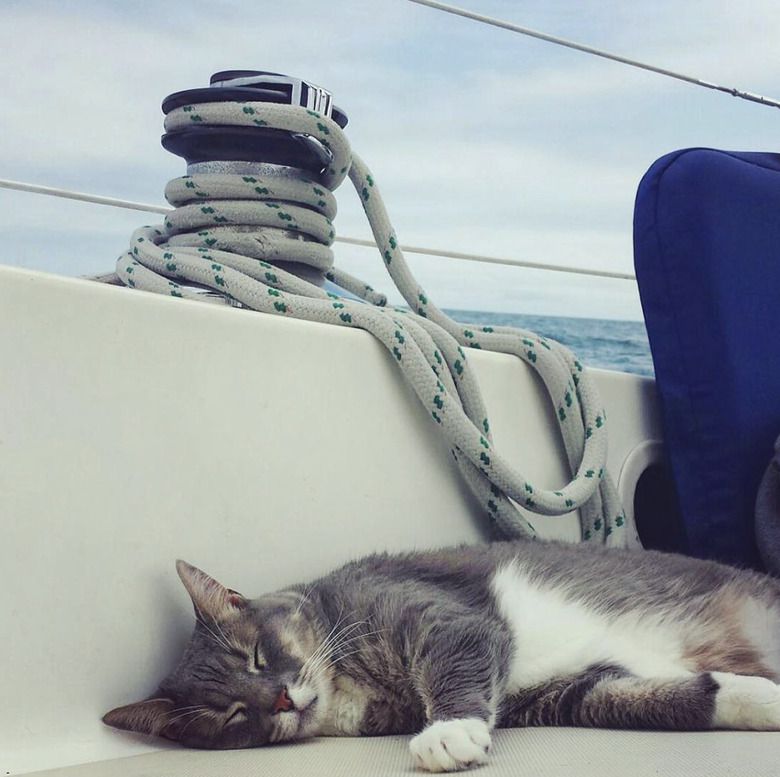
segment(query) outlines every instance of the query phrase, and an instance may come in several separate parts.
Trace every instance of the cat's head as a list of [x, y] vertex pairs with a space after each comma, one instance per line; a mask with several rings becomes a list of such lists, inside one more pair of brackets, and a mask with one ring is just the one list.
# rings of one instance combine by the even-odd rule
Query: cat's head
[[268, 595], [250, 601], [185, 562], [179, 561], [176, 568], [194, 604], [197, 623], [179, 666], [160, 685], [157, 692], [149, 699], [114, 709], [103, 716], [104, 723], [120, 729], [172, 739], [190, 747], [217, 749], [251, 747], [316, 735], [321, 727], [332, 691], [331, 671], [321, 652], [324, 636], [300, 594], [294, 591]]

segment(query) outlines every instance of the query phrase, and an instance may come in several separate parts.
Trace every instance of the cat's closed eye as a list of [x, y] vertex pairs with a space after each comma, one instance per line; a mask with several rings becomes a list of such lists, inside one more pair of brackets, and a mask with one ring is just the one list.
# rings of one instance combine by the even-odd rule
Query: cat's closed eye
[[266, 667], [266, 662], [261, 652], [259, 644], [256, 643], [254, 653], [254, 668], [258, 671], [263, 671]]
[[246, 709], [243, 705], [233, 705], [235, 706], [227, 711], [228, 716], [225, 722], [225, 726], [235, 723], [245, 722], [248, 718], [248, 715]]

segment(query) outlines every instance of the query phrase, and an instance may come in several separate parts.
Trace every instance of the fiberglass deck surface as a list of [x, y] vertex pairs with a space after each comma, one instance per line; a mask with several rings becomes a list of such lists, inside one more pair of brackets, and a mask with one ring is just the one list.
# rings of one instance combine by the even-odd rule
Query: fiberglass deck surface
[[[776, 777], [780, 772], [780, 733], [738, 732], [651, 732], [540, 728], [496, 732], [490, 763], [469, 772], [484, 777], [654, 777], [662, 775], [686, 777]], [[333, 775], [339, 777], [366, 777], [423, 774], [413, 768], [406, 737], [323, 739], [261, 749], [232, 751], [202, 751], [171, 749], [144, 755], [38, 772], [49, 777], [197, 777], [215, 775], [230, 777], [261, 777], [265, 775]]]

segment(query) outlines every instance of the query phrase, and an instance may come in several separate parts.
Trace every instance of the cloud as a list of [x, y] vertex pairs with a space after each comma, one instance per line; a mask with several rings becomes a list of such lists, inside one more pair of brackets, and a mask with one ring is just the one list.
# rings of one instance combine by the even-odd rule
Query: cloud
[[[162, 98], [177, 90], [206, 85], [212, 71], [251, 66], [300, 75], [330, 88], [351, 119], [347, 131], [354, 148], [372, 168], [402, 242], [551, 262], [630, 270], [632, 200], [642, 173], [662, 153], [694, 144], [756, 150], [776, 147], [776, 112], [397, 0], [255, 3], [246, 0], [145, 2], [28, 0], [0, 6], [0, 45], [15, 71], [2, 85], [4, 112], [0, 141], [7, 152], [1, 176], [160, 204], [165, 181], [184, 172], [184, 163], [160, 148]], [[756, 91], [774, 89], [774, 43], [780, 35], [780, 9], [770, 0], [748, 0], [739, 4], [616, 1], [510, 2], [504, 0], [463, 0], [470, 8], [695, 75]], [[557, 310], [639, 317], [636, 293], [626, 282], [570, 279], [515, 269], [415, 258], [413, 268], [434, 285], [450, 307]], [[24, 256], [28, 266], [80, 267], [77, 257], [104, 254], [109, 267], [134, 226], [155, 219], [143, 214], [110, 215], [108, 209], [71, 205], [48, 205], [30, 195], [2, 194], [14, 214], [0, 213], [0, 235], [10, 256]], [[338, 192], [340, 211], [336, 224], [340, 235], [369, 236], [359, 202], [346, 185]], [[351, 269], [374, 265], [363, 250], [338, 248]]]

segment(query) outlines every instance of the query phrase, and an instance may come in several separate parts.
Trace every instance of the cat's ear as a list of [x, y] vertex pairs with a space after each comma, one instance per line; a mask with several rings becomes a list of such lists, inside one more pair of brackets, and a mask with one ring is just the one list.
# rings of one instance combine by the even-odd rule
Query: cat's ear
[[240, 594], [223, 586], [205, 573], [184, 561], [179, 560], [175, 563], [177, 571], [192, 600], [197, 617], [219, 621], [232, 614], [244, 608], [247, 604], [247, 600]]
[[116, 708], [105, 714], [102, 719], [105, 724], [122, 730], [174, 739], [178, 739], [178, 730], [174, 725], [177, 719], [174, 714], [176, 706], [173, 700], [165, 698], [152, 698], [143, 701]]

